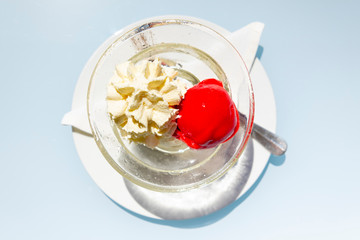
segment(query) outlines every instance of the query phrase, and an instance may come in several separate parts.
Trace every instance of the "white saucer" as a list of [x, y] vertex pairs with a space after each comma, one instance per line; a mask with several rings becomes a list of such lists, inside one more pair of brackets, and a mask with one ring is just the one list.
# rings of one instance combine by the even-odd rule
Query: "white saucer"
[[[255, 142], [248, 144], [245, 157], [219, 181], [223, 181], [221, 187], [226, 181], [229, 187], [235, 191], [217, 191], [221, 196], [210, 198], [206, 198], [206, 194], [201, 189], [196, 192], [182, 193], [182, 195], [168, 195], [165, 193], [159, 193], [140, 188], [128, 182], [125, 183], [124, 178], [110, 166], [101, 153], [92, 137], [82, 133], [73, 128], [73, 136], [76, 148], [80, 158], [85, 168], [91, 177], [104, 193], [119, 205], [127, 209], [140, 215], [157, 219], [184, 219], [204, 216], [222, 208], [244, 195], [254, 184], [264, 170], [268, 161], [270, 155], [262, 146]], [[250, 74], [253, 84], [255, 96], [255, 122], [271, 131], [275, 132], [276, 120], [276, 115], [275, 102], [270, 82], [263, 67], [257, 58], [254, 63]], [[88, 84], [92, 70], [98, 58], [109, 43], [122, 32], [117, 32], [100, 46], [89, 60], [83, 70], [79, 78], [74, 94], [72, 108], [77, 109], [86, 105], [87, 90]], [[173, 208], [171, 212], [166, 204], [161, 204], [161, 199], [174, 201], [177, 199], [183, 199], [177, 202], [177, 208]], [[203, 197], [202, 202], [194, 206], [188, 207], [189, 202], [195, 195], [193, 194], [199, 194]], [[214, 25], [217, 30], [224, 35], [230, 34], [227, 30]], [[215, 182], [211, 190], [218, 189], [215, 184], [221, 184]]]

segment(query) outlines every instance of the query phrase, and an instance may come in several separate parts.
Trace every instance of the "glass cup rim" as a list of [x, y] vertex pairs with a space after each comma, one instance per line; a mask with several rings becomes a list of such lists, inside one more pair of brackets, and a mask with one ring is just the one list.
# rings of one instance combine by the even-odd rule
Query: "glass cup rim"
[[[87, 98], [87, 114], [92, 134], [98, 147], [109, 164], [120, 174], [126, 179], [142, 187], [152, 190], [163, 192], [175, 192], [197, 188], [208, 184], [223, 176], [238, 160], [245, 148], [250, 138], [253, 126], [255, 106], [254, 99], [254, 94], [250, 76], [248, 69], [241, 55], [229, 40], [204, 21], [203, 20], [190, 17], [173, 15], [175, 16], [162, 16], [150, 18], [139, 21], [124, 28], [117, 33], [122, 33], [113, 41], [112, 41], [104, 51], [96, 63], [91, 75], [88, 87]], [[203, 181], [181, 188], [175, 188], [171, 186], [167, 187], [155, 185], [150, 183], [146, 183], [126, 173], [126, 171], [120, 167], [108, 153], [104, 147], [96, 138], [97, 135], [92, 123], [89, 107], [89, 99], [91, 87], [95, 73], [100, 63], [106, 54], [111, 48], [115, 44], [124, 39], [126, 39], [151, 27], [169, 24], [196, 24], [206, 28], [221, 37], [230, 45], [240, 58], [246, 71], [247, 77], [246, 79], [249, 93], [249, 117], [248, 115], [246, 130], [240, 144], [242, 145], [237, 152], [236, 156], [231, 161], [227, 162], [223, 168], [215, 174]]]

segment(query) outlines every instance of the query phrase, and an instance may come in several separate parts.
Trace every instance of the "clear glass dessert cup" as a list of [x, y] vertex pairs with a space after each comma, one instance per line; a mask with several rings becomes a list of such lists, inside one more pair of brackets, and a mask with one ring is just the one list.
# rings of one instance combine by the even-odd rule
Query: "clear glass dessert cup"
[[[88, 89], [87, 102], [88, 116], [93, 135], [97, 145], [105, 158], [114, 169], [126, 179], [138, 185], [155, 191], [172, 192], [184, 191], [206, 185], [223, 176], [238, 160], [245, 148], [251, 134], [254, 115], [254, 99], [251, 82], [248, 71], [240, 55], [233, 45], [223, 36], [203, 23], [187, 17], [159, 17], [137, 23], [124, 29], [116, 40], [111, 43], [99, 59], [92, 73]], [[221, 81], [231, 97], [229, 79], [236, 79], [240, 88], [235, 90], [238, 94], [236, 104], [239, 112], [247, 118], [241, 124], [239, 130], [235, 136], [226, 142], [214, 148], [197, 150], [189, 148], [183, 143], [175, 139], [166, 139], [154, 150], [140, 144], [132, 143], [121, 137], [119, 130], [107, 112], [106, 98], [108, 82], [114, 73], [115, 65], [129, 60], [135, 63], [145, 59], [152, 59], [156, 57], [160, 58], [162, 62], [178, 71], [178, 77], [190, 84], [195, 84], [200, 80], [215, 78]]]

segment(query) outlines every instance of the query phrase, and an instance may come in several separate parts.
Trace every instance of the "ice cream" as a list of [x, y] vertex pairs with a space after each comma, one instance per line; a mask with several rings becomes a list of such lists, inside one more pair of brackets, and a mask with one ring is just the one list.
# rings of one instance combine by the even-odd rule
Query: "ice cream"
[[176, 107], [180, 102], [186, 90], [185, 84], [177, 79], [176, 80], [177, 71], [162, 65], [158, 58], [154, 60], [144, 60], [135, 65], [131, 62], [125, 62], [116, 66], [115, 72], [108, 85], [107, 98], [107, 102], [108, 112], [120, 130], [121, 135], [133, 142], [140, 143], [152, 148], [158, 145], [159, 139], [164, 136], [172, 136], [176, 128], [176, 124], [175, 120], [178, 110]]
[[221, 143], [225, 142], [235, 135], [235, 134], [239, 128], [239, 116], [235, 105], [231, 98], [224, 88], [221, 82], [215, 79], [208, 79], [202, 81], [188, 90], [185, 94], [184, 98], [180, 103], [177, 121], [177, 129], [174, 136], [183, 141], [192, 148], [198, 149], [214, 147]]

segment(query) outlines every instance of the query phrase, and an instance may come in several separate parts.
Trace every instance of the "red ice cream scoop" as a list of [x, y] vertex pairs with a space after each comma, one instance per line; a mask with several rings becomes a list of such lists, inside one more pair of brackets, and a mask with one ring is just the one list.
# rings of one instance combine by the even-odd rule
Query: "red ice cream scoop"
[[225, 142], [234, 136], [239, 128], [239, 116], [235, 105], [229, 95], [223, 87], [223, 83], [215, 79], [206, 79], [186, 91], [184, 98], [180, 103], [177, 124], [177, 129], [174, 136], [183, 141], [192, 148], [198, 149], [214, 147], [221, 143]]

